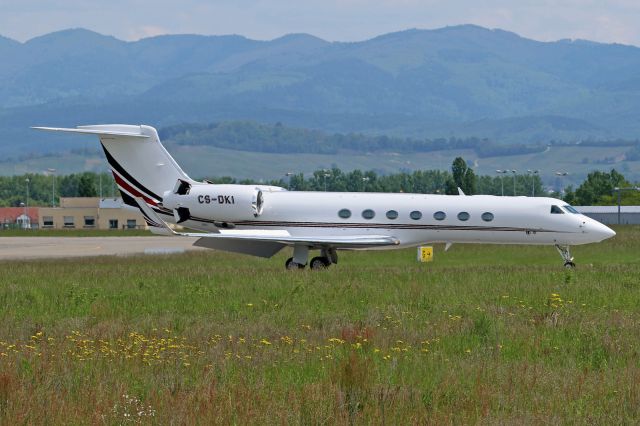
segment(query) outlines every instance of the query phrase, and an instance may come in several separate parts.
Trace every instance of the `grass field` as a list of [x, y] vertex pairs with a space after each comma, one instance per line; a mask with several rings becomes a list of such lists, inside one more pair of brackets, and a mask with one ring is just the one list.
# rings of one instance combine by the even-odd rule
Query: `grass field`
[[433, 264], [416, 264], [414, 251], [344, 253], [338, 266], [319, 272], [284, 272], [285, 253], [270, 261], [217, 252], [195, 253], [163, 257], [98, 258], [87, 260], [13, 262], [0, 264], [0, 424], [277, 424], [290, 423], [303, 424], [477, 424], [638, 424], [640, 416], [640, 227], [619, 227], [618, 236], [603, 243], [574, 248], [578, 269], [565, 272], [553, 247], [455, 246], [446, 253], [437, 245]]

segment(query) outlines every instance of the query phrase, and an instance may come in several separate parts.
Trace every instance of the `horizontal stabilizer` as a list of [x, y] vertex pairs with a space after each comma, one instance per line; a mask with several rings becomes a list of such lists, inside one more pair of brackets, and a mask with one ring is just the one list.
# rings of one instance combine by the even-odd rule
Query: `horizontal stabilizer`
[[131, 131], [129, 130], [137, 126], [121, 126], [123, 130], [115, 130], [119, 128], [115, 126], [108, 128], [104, 126], [82, 126], [77, 128], [67, 128], [45, 127], [32, 127], [32, 129], [39, 130], [71, 133], [100, 135], [109, 136], [117, 136], [131, 138], [137, 138], [146, 139], [150, 137], [141, 133]]

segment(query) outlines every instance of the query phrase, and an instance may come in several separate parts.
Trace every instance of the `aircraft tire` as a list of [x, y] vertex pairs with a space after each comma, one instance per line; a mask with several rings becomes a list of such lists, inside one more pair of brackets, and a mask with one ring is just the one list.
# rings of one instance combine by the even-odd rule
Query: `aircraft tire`
[[286, 262], [285, 264], [285, 268], [288, 270], [295, 270], [302, 269], [306, 266], [293, 261], [293, 258], [289, 258]]
[[329, 267], [331, 263], [328, 258], [319, 256], [320, 257], [315, 257], [311, 260], [310, 264], [310, 268], [313, 270], [320, 270], [325, 269]]

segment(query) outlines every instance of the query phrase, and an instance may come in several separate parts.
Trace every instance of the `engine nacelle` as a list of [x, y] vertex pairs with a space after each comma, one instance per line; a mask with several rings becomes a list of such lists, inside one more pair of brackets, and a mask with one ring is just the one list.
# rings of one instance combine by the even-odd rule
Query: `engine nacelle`
[[262, 213], [264, 204], [262, 191], [258, 188], [248, 185], [218, 184], [207, 184], [191, 183], [187, 188], [182, 181], [178, 181], [174, 190], [165, 192], [163, 196], [163, 206], [174, 211], [177, 223], [183, 222], [191, 217], [208, 219], [223, 223], [230, 223], [247, 220], [253, 220]]

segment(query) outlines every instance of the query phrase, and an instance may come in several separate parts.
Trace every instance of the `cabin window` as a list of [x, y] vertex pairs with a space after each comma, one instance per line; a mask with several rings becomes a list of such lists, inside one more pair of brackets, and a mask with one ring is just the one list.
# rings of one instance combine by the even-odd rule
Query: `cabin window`
[[410, 218], [414, 220], [418, 220], [421, 219], [422, 215], [423, 214], [419, 211], [412, 211], [410, 214]]
[[397, 218], [398, 216], [398, 212], [394, 210], [390, 210], [386, 212], [386, 217], [391, 220], [393, 220]]
[[367, 209], [362, 212], [362, 217], [365, 219], [372, 219], [375, 217], [375, 213], [374, 211], [370, 209]]
[[469, 213], [467, 212], [460, 212], [459, 214], [458, 212], [457, 218], [461, 221], [467, 221], [470, 217]]
[[556, 205], [552, 205], [551, 208], [550, 213], [553, 214], [564, 214], [564, 212]]
[[351, 217], [351, 211], [348, 209], [341, 209], [338, 213], [338, 215], [340, 218], [347, 219]]
[[573, 207], [569, 205], [567, 205], [563, 206], [565, 210], [566, 210], [574, 214], [580, 214], [580, 212], [578, 211]]
[[435, 220], [441, 221], [445, 219], [446, 218], [446, 214], [444, 212], [440, 211], [436, 212], [435, 212], [433, 216]]
[[486, 222], [488, 222], [493, 221], [494, 217], [494, 215], [490, 212], [484, 212], [481, 216], [482, 220]]

